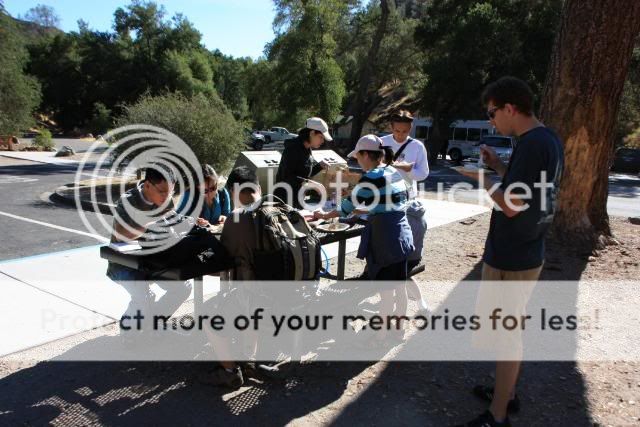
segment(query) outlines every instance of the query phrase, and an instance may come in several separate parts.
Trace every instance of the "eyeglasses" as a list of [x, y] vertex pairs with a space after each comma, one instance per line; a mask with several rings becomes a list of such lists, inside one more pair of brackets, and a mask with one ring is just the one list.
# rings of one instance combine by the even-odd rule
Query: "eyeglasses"
[[208, 187], [204, 189], [204, 194], [207, 194], [211, 192], [215, 192], [217, 191], [217, 187], [213, 186], [214, 187]]
[[486, 113], [489, 119], [493, 120], [495, 118], [496, 112], [497, 111], [503, 107], [495, 107], [490, 109], [486, 112]]
[[168, 190], [162, 190], [154, 183], [150, 181], [149, 181], [151, 185], [155, 187], [158, 192], [159, 193], [163, 196], [168, 195], [173, 195], [174, 193], [174, 189], [172, 188]]

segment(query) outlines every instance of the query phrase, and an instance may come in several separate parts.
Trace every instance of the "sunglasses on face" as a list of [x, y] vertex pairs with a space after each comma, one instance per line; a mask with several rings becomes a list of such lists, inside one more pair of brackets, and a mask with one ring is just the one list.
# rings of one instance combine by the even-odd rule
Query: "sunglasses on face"
[[489, 119], [493, 120], [495, 117], [497, 111], [503, 107], [494, 107], [490, 109], [486, 111], [486, 113]]

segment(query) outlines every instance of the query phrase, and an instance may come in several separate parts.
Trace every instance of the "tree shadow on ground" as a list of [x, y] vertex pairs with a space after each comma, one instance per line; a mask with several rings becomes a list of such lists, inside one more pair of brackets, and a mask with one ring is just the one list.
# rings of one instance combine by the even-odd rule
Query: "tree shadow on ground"
[[[368, 424], [376, 425], [385, 424], [392, 418], [397, 425], [435, 426], [452, 425], [466, 421], [487, 409], [488, 404], [477, 399], [470, 393], [475, 384], [493, 384], [494, 362], [470, 362], [424, 361], [420, 362], [390, 362], [371, 386], [345, 408], [336, 420], [335, 425]], [[518, 388], [522, 403], [522, 411], [509, 417], [515, 425], [592, 425], [585, 383], [575, 361], [539, 362], [523, 362]], [[579, 280], [586, 266], [587, 254], [575, 254], [550, 241], [547, 246], [547, 261], [540, 280], [564, 280], [567, 287], [562, 303], [570, 307], [576, 307], [578, 290], [574, 281]], [[576, 342], [557, 343], [568, 361], [575, 354]], [[442, 307], [447, 307], [460, 291], [460, 286], [456, 286], [434, 314], [442, 314]], [[477, 263], [463, 280], [480, 280], [482, 263]], [[404, 345], [402, 351], [411, 351], [412, 346], [420, 345], [411, 337]], [[438, 346], [443, 344], [433, 340], [429, 345]]]
[[355, 363], [347, 365], [327, 364], [302, 369], [288, 380], [262, 382], [252, 379], [237, 391], [200, 384], [197, 377], [214, 366], [209, 362], [44, 362], [33, 367], [19, 371], [0, 380], [0, 425], [48, 425], [83, 426], [91, 424], [122, 425], [208, 425], [214, 423], [218, 425], [282, 425], [330, 404], [342, 395], [348, 380], [367, 367], [367, 363]]
[[[20, 370], [0, 380], [0, 425], [23, 425], [61, 424], [69, 426], [96, 424], [141, 425], [185, 424], [282, 425], [325, 408], [322, 420], [333, 417], [333, 425], [383, 425], [393, 419], [396, 425], [450, 425], [474, 416], [486, 408], [486, 404], [475, 399], [469, 391], [476, 383], [491, 383], [494, 364], [489, 362], [383, 362], [377, 378], [360, 390], [353, 401], [336, 413], [330, 407], [343, 396], [350, 380], [359, 375], [376, 362], [317, 362], [303, 365], [285, 381], [249, 381], [245, 387], [233, 392], [200, 384], [197, 376], [213, 367], [210, 362], [59, 362], [51, 361]], [[522, 411], [511, 418], [517, 425], [592, 425], [587, 403], [585, 383], [574, 362], [524, 362], [518, 390], [523, 402]], [[547, 263], [541, 280], [578, 280], [586, 264], [586, 258], [565, 253], [560, 246], [552, 243], [548, 246]], [[480, 280], [481, 264], [477, 263], [464, 280]], [[115, 337], [99, 337], [91, 345], [108, 344]], [[445, 307], [459, 290], [455, 288], [440, 307]], [[410, 340], [403, 345], [408, 349], [415, 344]], [[83, 344], [69, 351], [81, 351]], [[565, 343], [569, 350], [576, 344]]]

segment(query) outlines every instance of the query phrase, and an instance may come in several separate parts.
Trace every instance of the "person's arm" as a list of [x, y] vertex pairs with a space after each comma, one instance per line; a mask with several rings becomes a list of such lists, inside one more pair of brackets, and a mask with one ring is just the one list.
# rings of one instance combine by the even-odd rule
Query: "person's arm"
[[323, 163], [319, 163], [314, 160], [316, 159], [312, 159], [313, 165], [311, 169], [311, 174], [308, 176], [310, 177], [314, 176], [319, 173], [324, 169], [325, 169], [325, 165]]
[[[483, 187], [489, 192], [490, 196], [507, 217], [511, 218], [523, 211], [528, 203], [527, 199], [522, 199], [526, 192], [525, 188], [529, 190], [530, 197], [534, 197], [534, 185], [539, 179], [542, 166], [541, 154], [533, 142], [519, 148], [518, 152], [513, 155], [511, 159], [511, 164], [509, 168], [505, 166], [502, 172], [503, 176], [503, 180], [499, 188], [492, 188], [495, 184], [484, 176]], [[471, 171], [463, 170], [459, 173], [478, 180], [483, 171]], [[502, 162], [493, 164], [498, 167]], [[505, 193], [508, 189], [509, 193]]]
[[221, 192], [220, 198], [221, 204], [221, 215], [228, 217], [231, 211], [230, 196], [226, 188], [223, 188]]
[[408, 172], [408, 176], [414, 181], [421, 181], [427, 178], [429, 174], [429, 168], [427, 154], [426, 149], [420, 141], [416, 140], [413, 144], [417, 147], [414, 152], [416, 155], [415, 161], [413, 162], [413, 166]]
[[511, 198], [510, 196], [507, 203], [507, 199], [505, 196], [505, 192], [501, 189], [496, 189], [492, 192], [490, 191], [493, 183], [490, 180], [486, 179], [482, 182], [484, 182], [484, 187], [489, 193], [491, 198], [499, 207], [508, 218], [512, 218], [519, 214], [522, 210], [520, 209], [527, 203], [519, 198], [516, 194], [512, 193]]
[[133, 226], [126, 227], [116, 220], [114, 223], [114, 234], [118, 240], [132, 241], [136, 240], [146, 231], [146, 227], [144, 226], [135, 227]]
[[190, 196], [190, 192], [191, 191], [187, 190], [182, 194], [178, 207], [177, 212], [183, 215], [189, 215], [189, 212], [185, 211], [187, 210], [187, 203]]

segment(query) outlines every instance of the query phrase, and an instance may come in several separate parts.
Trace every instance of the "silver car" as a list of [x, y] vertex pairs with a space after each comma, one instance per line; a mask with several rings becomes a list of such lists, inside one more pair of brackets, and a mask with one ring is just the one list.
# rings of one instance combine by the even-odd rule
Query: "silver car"
[[502, 136], [492, 136], [484, 136], [474, 147], [470, 156], [469, 159], [477, 161], [480, 155], [480, 145], [484, 144], [494, 149], [499, 159], [506, 164], [508, 163], [513, 152], [514, 144], [513, 138]]

